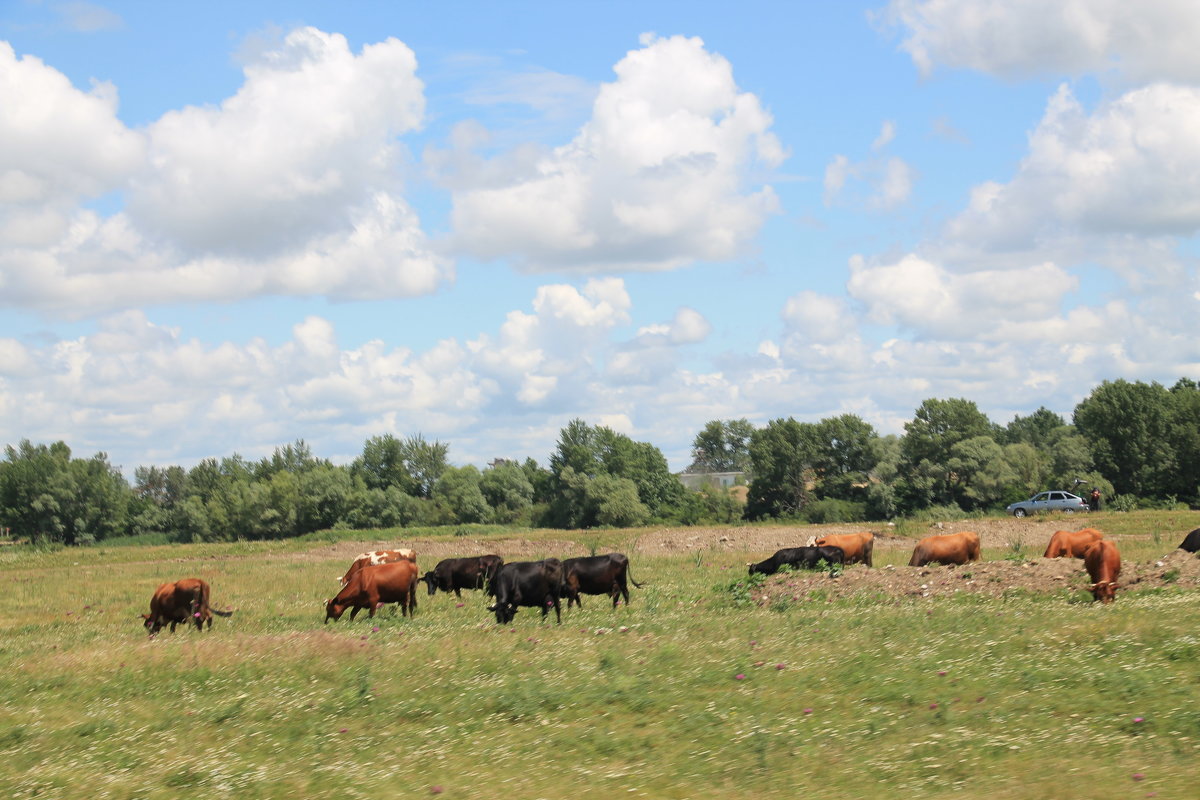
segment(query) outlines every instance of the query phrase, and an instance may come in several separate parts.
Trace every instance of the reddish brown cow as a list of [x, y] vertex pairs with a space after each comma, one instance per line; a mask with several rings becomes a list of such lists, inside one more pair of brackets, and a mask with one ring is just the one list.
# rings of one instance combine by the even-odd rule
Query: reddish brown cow
[[186, 624], [191, 620], [199, 631], [206, 623], [210, 630], [213, 613], [223, 617], [231, 617], [233, 612], [214, 609], [210, 607], [210, 587], [204, 580], [197, 578], [187, 578], [171, 583], [160, 584], [151, 599], [150, 614], [141, 615], [145, 627], [150, 635], [154, 635], [169, 623], [171, 632], [181, 623]]
[[862, 532], [851, 534], [841, 534], [829, 535], [818, 539], [813, 543], [819, 547], [840, 547], [844, 552], [846, 565], [857, 563], [865, 563], [867, 567], [872, 567], [872, 558], [874, 534], [867, 532]]
[[1101, 532], [1092, 528], [1085, 528], [1078, 531], [1056, 531], [1051, 538], [1043, 557], [1048, 558], [1068, 557], [1073, 558], [1083, 558], [1086, 549], [1104, 536]]
[[356, 572], [338, 594], [326, 604], [327, 613], [325, 624], [331, 619], [338, 621], [347, 608], [351, 608], [350, 619], [354, 619], [360, 609], [369, 609], [369, 617], [374, 617], [377, 607], [387, 603], [398, 603], [404, 616], [415, 615], [417, 605], [416, 592], [418, 569], [414, 562], [405, 560], [373, 566], [365, 566]]
[[980, 559], [980, 538], [977, 533], [966, 531], [956, 533], [930, 536], [920, 540], [914, 549], [909, 565], [918, 567], [930, 564], [959, 565]]
[[1109, 540], [1100, 539], [1093, 543], [1084, 554], [1084, 564], [1092, 581], [1089, 587], [1093, 594], [1094, 600], [1110, 604], [1115, 598], [1115, 592], [1118, 588], [1117, 581], [1121, 567], [1119, 551], [1115, 543]]
[[343, 577], [339, 579], [342, 586], [346, 585], [356, 572], [365, 566], [372, 566], [404, 560], [416, 563], [416, 555], [414, 550], [405, 548], [394, 550], [380, 550], [363, 553], [356, 557]]

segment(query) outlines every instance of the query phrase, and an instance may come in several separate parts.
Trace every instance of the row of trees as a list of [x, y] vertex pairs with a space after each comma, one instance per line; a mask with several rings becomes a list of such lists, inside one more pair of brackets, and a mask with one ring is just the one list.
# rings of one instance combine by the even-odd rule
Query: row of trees
[[205, 460], [193, 467], [137, 467], [132, 484], [100, 454], [87, 459], [74, 458], [66, 444], [8, 446], [0, 466], [0, 523], [13, 537], [76, 544], [129, 535], [177, 541], [285, 538], [325, 529], [492, 523], [568, 528], [641, 525], [653, 521], [688, 524], [788, 517], [815, 522], [886, 519], [931, 508], [951, 513], [995, 509], [1049, 487], [1095, 486], [1120, 505], [1139, 501], [1200, 504], [1200, 386], [1184, 378], [1168, 389], [1156, 383], [1104, 382], [1076, 407], [1072, 424], [1045, 408], [1000, 427], [966, 399], [926, 399], [900, 436], [882, 436], [855, 414], [810, 422], [776, 418], [760, 428], [745, 420], [711, 420], [695, 438], [690, 473], [741, 472], [750, 485], [744, 503], [714, 486], [686, 491], [656, 446], [577, 419], [563, 428], [549, 463], [498, 461], [486, 469], [448, 464], [449, 445], [415, 436], [403, 439], [387, 434], [369, 439], [353, 463], [339, 466], [315, 456], [303, 440], [280, 448], [269, 457], [250, 462], [239, 456]]

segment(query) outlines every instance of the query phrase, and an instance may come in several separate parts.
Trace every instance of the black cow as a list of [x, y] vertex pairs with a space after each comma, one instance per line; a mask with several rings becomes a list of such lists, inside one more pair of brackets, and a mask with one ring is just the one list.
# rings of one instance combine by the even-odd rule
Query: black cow
[[434, 569], [425, 573], [420, 579], [426, 583], [429, 596], [434, 595], [438, 589], [448, 593], [452, 591], [461, 599], [460, 589], [481, 589], [488, 585], [491, 578], [503, 563], [503, 559], [495, 554], [475, 557], [445, 559], [437, 563]]
[[562, 563], [564, 576], [563, 593], [568, 599], [568, 610], [573, 603], [581, 608], [579, 594], [608, 595], [612, 598], [614, 610], [619, 602], [619, 598], [623, 596], [627, 606], [629, 602], [629, 594], [626, 582], [627, 578], [636, 588], [643, 586], [629, 576], [629, 559], [622, 553], [611, 553], [603, 556], [582, 557], [565, 559]]
[[1177, 549], [1182, 549], [1188, 552], [1193, 553], [1200, 551], [1200, 527], [1188, 533]]
[[495, 604], [487, 610], [495, 612], [498, 624], [506, 624], [512, 621], [519, 606], [540, 607], [544, 620], [550, 607], [554, 607], [557, 622], [561, 625], [560, 595], [562, 591], [563, 575], [562, 563], [558, 559], [549, 558], [538, 562], [516, 562], [504, 564], [493, 577], [489, 585], [489, 593], [495, 597]]
[[775, 574], [784, 564], [799, 568], [814, 569], [822, 559], [829, 564], [844, 564], [845, 560], [844, 550], [840, 547], [828, 546], [806, 546], [802, 547], [780, 549], [771, 557], [759, 563], [749, 565], [749, 575], [760, 573], [766, 575]]

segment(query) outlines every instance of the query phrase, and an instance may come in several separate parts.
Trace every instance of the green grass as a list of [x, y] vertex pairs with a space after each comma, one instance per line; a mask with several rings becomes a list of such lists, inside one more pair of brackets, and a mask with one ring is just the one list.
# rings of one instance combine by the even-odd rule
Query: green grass
[[[714, 588], [744, 574], [744, 552], [633, 558], [635, 576], [648, 584], [614, 613], [600, 597], [564, 615], [563, 626], [544, 625], [526, 608], [510, 626], [496, 626], [480, 594], [424, 596], [413, 621], [390, 614], [322, 625], [324, 601], [344, 563], [322, 558], [318, 542], [66, 550], [48, 555], [16, 547], [0, 555], [0, 577], [6, 588], [0, 635], [0, 796], [74, 798], [381, 798], [417, 796], [538, 798], [587, 794], [672, 798], [743, 796], [837, 798], [904, 796], [1018, 798], [1193, 796], [1200, 737], [1200, 614], [1194, 594], [1177, 590], [1125, 595], [1108, 608], [1052, 596], [858, 599], [738, 608]], [[183, 630], [148, 640], [138, 620], [157, 582], [192, 575], [209, 580], [215, 603], [238, 608], [205, 635]], [[604, 550], [637, 532], [597, 532]]]

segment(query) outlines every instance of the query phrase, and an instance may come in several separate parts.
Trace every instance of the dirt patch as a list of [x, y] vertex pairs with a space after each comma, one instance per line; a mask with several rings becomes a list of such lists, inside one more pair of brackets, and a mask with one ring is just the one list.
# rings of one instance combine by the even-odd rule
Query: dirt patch
[[[769, 554], [780, 548], [800, 546], [808, 543], [809, 539], [827, 535], [870, 531], [876, 535], [875, 549], [912, 548], [917, 539], [896, 535], [894, 525], [852, 523], [846, 524], [792, 526], [753, 526], [716, 528], [684, 527], [652, 529], [638, 537], [634, 551], [649, 554], [666, 554], [708, 549]], [[1063, 527], [1063, 520], [1046, 520], [1005, 518], [971, 520], [958, 523], [931, 523], [923, 536], [967, 530], [978, 532], [983, 548], [1011, 548], [1015, 545], [1022, 545], [1027, 553], [1042, 553], [1053, 533]]]
[[[755, 601], [762, 606], [779, 602], [843, 598], [856, 595], [880, 595], [888, 597], [932, 597], [965, 593], [999, 597], [1015, 591], [1043, 594], [1056, 594], [1066, 590], [1086, 590], [1089, 579], [1080, 559], [1036, 559], [1027, 561], [1003, 560], [981, 561], [959, 566], [888, 566], [873, 570], [861, 565], [852, 566], [835, 578], [824, 572], [799, 572], [769, 577], [764, 585], [754, 592]], [[1155, 562], [1123, 562], [1119, 581], [1122, 592], [1134, 592], [1168, 587], [1200, 589], [1200, 557], [1176, 549]]]

